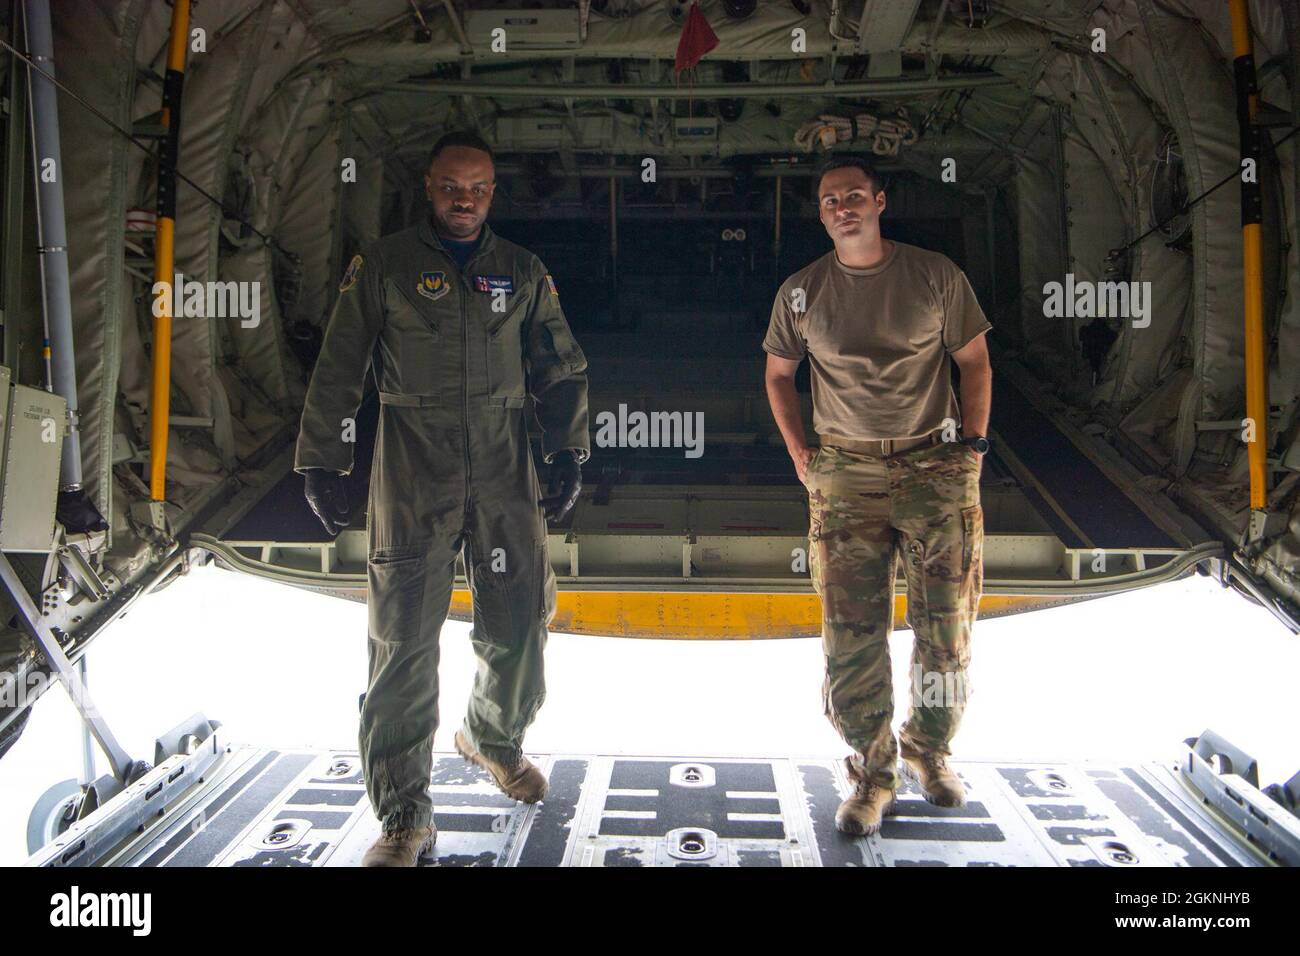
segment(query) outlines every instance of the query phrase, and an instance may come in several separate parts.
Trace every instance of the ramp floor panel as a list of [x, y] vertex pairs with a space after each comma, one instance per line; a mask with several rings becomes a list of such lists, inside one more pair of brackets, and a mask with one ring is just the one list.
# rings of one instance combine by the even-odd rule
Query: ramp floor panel
[[[872, 838], [845, 837], [834, 829], [835, 809], [850, 789], [839, 761], [794, 758], [692, 758], [562, 755], [534, 758], [552, 783], [546, 801], [528, 807], [500, 795], [484, 772], [449, 754], [436, 754], [430, 788], [438, 834], [434, 865], [447, 866], [1138, 866], [1256, 866], [1257, 859], [1220, 830], [1179, 783], [1171, 765], [1060, 764], [983, 762], [955, 763], [970, 794], [966, 807], [949, 809], [929, 805], [909, 781], [902, 784], [895, 813]], [[106, 860], [110, 866], [355, 866], [378, 833], [354, 752], [281, 751], [232, 746], [192, 790], [169, 807], [156, 823]]]

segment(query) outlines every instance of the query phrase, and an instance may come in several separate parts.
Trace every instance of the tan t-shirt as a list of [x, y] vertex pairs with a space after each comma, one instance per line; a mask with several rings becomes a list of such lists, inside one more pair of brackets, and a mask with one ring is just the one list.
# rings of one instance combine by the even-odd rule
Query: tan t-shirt
[[991, 328], [964, 273], [946, 255], [894, 241], [884, 260], [873, 268], [849, 268], [840, 263], [834, 250], [788, 278], [777, 294], [763, 347], [767, 352], [791, 360], [810, 360], [815, 431], [825, 444], [839, 437], [853, 440], [898, 439], [920, 436], [943, 426], [946, 417], [960, 425], [960, 410], [951, 383], [951, 354]]

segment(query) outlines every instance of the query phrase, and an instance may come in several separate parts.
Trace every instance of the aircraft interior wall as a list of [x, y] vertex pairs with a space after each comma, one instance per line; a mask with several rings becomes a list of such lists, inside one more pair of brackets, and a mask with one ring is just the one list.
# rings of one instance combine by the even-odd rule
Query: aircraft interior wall
[[[724, 44], [699, 67], [702, 88], [732, 81], [726, 50], [742, 49], [757, 82], [803, 87], [745, 99], [740, 121], [725, 122], [711, 151], [680, 149], [668, 134], [673, 116], [718, 113], [716, 101], [637, 97], [542, 97], [525, 87], [666, 81], [680, 29], [648, 5], [634, 16], [592, 18], [578, 57], [538, 50], [492, 62], [484, 51], [468, 58], [446, 17], [431, 18], [427, 43], [413, 39], [408, 4], [394, 0], [208, 0], [193, 9], [207, 48], [191, 57], [185, 80], [179, 168], [216, 203], [183, 184], [178, 193], [175, 269], [189, 279], [260, 283], [260, 322], [183, 321], [174, 326], [166, 519], [182, 535], [239, 490], [276, 479], [271, 462], [295, 435], [314, 355], [345, 264], [362, 247], [420, 215], [423, 158], [442, 129], [479, 127], [498, 150], [500, 187], [493, 228], [539, 253], [554, 274], [575, 331], [590, 357], [594, 404], [655, 393], [667, 407], [702, 393], [753, 399], [762, 436], [761, 337], [777, 284], [830, 245], [815, 217], [810, 171], [819, 156], [797, 148], [793, 132], [818, 114], [856, 109], [851, 99], [818, 96], [809, 84], [868, 82], [867, 61], [836, 49], [824, 27], [828, 4], [815, 2], [805, 53], [790, 52], [788, 31], [804, 21], [790, 4], [761, 4], [751, 19], [717, 25]], [[994, 329], [995, 369], [1024, 372], [1039, 408], [1114, 447], [1141, 472], [1144, 490], [1164, 495], [1224, 542], [1241, 538], [1249, 527], [1247, 449], [1233, 426], [1245, 416], [1240, 188], [1231, 178], [1240, 161], [1228, 7], [1217, 0], [1118, 0], [1104, 5], [1063, 0], [987, 2], [981, 23], [964, 23], [957, 6], [926, 1], [896, 49], [909, 77], [941, 72], [966, 84], [868, 97], [882, 116], [900, 109], [926, 131], [894, 156], [879, 157], [889, 185], [885, 235], [945, 252], [967, 271]], [[144, 138], [159, 108], [171, 8], [149, 0], [55, 0], [57, 77], [84, 102], [60, 97], [81, 436], [86, 491], [109, 524], [100, 570], [121, 582], [136, 580], [177, 546], [146, 523], [151, 347], [151, 238], [133, 214], [154, 208], [155, 159], [87, 109]], [[1285, 600], [1300, 602], [1300, 420], [1300, 250], [1296, 241], [1300, 135], [1280, 142], [1296, 123], [1296, 1], [1251, 2], [1260, 100], [1275, 111], [1257, 171], [1263, 186], [1264, 299], [1270, 404], [1271, 534], [1243, 550], [1242, 559]], [[23, 384], [41, 385], [39, 296], [28, 169], [21, 245], [6, 279], [5, 361]], [[1046, 314], [1045, 286], [1071, 278], [1080, 282], [1123, 281], [1149, 288], [1145, 321]], [[511, 122], [529, 114], [565, 119], [552, 142], [523, 138]], [[766, 455], [740, 456], [753, 481], [791, 486]], [[670, 484], [691, 484], [690, 471], [641, 461], [638, 474]], [[9, 628], [0, 643], [12, 661], [26, 653], [26, 638]], [[610, 256], [610, 182], [615, 182], [618, 255]], [[653, 185], [639, 178], [643, 158], [655, 157], [663, 174]], [[781, 193], [781, 246], [773, 247], [777, 190]], [[1176, 217], [1180, 201], [1205, 195]]]

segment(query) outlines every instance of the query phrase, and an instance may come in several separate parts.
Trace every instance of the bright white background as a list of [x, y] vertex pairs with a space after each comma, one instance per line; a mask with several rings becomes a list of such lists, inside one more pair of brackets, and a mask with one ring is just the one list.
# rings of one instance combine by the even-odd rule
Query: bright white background
[[[971, 674], [973, 695], [954, 749], [959, 759], [1148, 761], [1173, 757], [1181, 740], [1212, 728], [1259, 759], [1262, 784], [1284, 781], [1300, 767], [1294, 705], [1300, 642], [1266, 612], [1198, 576], [1142, 591], [977, 624]], [[88, 679], [98, 706], [131, 755], [152, 760], [154, 738], [196, 711], [222, 722], [230, 740], [280, 747], [355, 749], [358, 696], [364, 688], [366, 607], [205, 566], [143, 601], [91, 646]], [[547, 652], [548, 699], [526, 742], [532, 753], [620, 753], [703, 757], [742, 755], [842, 755], [846, 750], [820, 712], [821, 657], [819, 640], [719, 642], [643, 641], [553, 634]], [[30, 808], [47, 786], [80, 773], [80, 724], [64, 690], [55, 686], [38, 702], [23, 737], [0, 763], [0, 865], [26, 859], [25, 829]], [[442, 634], [440, 750], [448, 750], [471, 686], [474, 660], [465, 625], [452, 622]], [[905, 716], [911, 633], [903, 630], [892, 637], [898, 724]]]

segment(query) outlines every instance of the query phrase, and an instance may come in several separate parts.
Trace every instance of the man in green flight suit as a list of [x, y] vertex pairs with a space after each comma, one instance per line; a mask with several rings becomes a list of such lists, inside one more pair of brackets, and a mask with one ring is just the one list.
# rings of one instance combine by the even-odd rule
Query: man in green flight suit
[[[383, 238], [353, 258], [344, 276], [309, 388], [297, 445], [295, 469], [305, 475], [307, 499], [331, 535], [347, 525], [349, 510], [342, 477], [353, 467], [354, 421], [373, 356], [382, 409], [368, 495], [369, 683], [362, 707], [359, 742], [368, 795], [384, 830], [362, 865], [412, 865], [431, 852], [436, 836], [429, 793], [437, 704], [438, 636], [449, 610], [457, 553], [463, 554], [473, 600], [473, 646], [480, 661], [468, 712], [454, 742], [461, 755], [485, 769], [506, 795], [531, 803], [545, 796], [546, 778], [522, 753], [522, 738], [544, 699], [543, 650], [555, 604], [555, 581], [546, 550], [546, 520], [562, 521], [580, 495], [582, 462], [590, 455], [585, 357], [565, 321], [553, 279], [536, 255], [495, 235], [485, 222], [496, 182], [491, 147], [471, 132], [450, 132], [434, 145], [425, 182], [432, 213], [414, 226]], [[528, 397], [542, 428], [543, 459], [553, 465], [547, 497], [542, 498], [528, 439]]]

